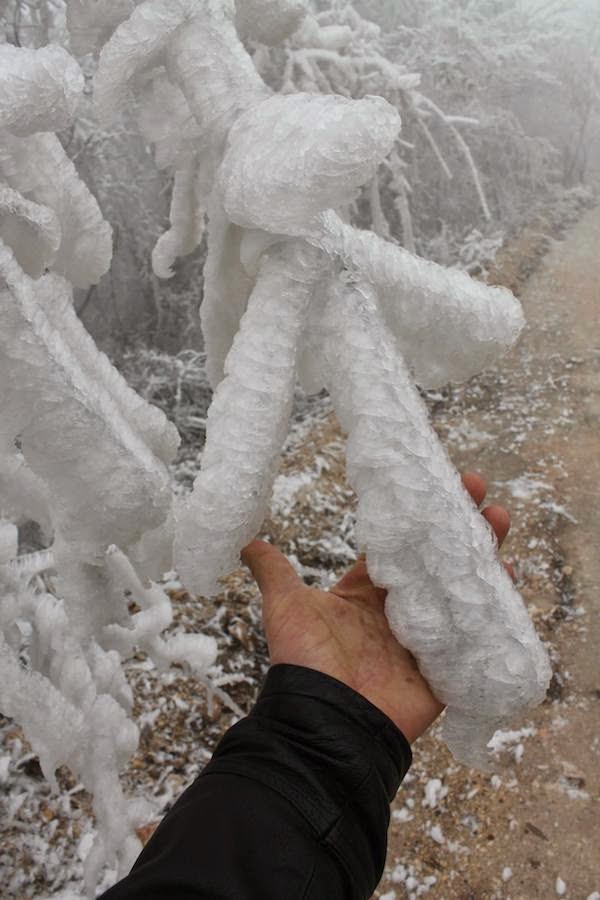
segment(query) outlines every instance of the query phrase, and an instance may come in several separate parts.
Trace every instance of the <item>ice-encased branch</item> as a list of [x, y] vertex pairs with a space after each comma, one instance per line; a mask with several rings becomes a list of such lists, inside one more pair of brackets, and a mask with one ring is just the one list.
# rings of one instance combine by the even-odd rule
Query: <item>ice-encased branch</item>
[[225, 210], [232, 221], [243, 227], [303, 237], [310, 233], [319, 214], [351, 202], [361, 186], [374, 176], [380, 163], [392, 148], [401, 126], [399, 113], [381, 97], [352, 100], [339, 96], [299, 93], [291, 95], [275, 95], [240, 116], [230, 131], [226, 151], [219, 172], [219, 187]]
[[25, 137], [39, 132], [58, 131], [66, 127], [71, 121], [83, 91], [84, 79], [79, 65], [64, 49], [54, 44], [40, 49], [18, 48], [5, 43], [0, 45], [0, 129]]
[[61, 243], [62, 237], [59, 220], [53, 210], [25, 198], [18, 192], [7, 186], [0, 184], [0, 240], [11, 247], [19, 264], [25, 273], [35, 278], [40, 276], [54, 262]]
[[[98, 830], [93, 847], [85, 860], [84, 880], [89, 896], [94, 890], [103, 859], [117, 859], [120, 874], [125, 875], [141, 849], [133, 829], [146, 819], [150, 811], [146, 804], [132, 803], [125, 799], [119, 780], [119, 773], [137, 746], [138, 732], [120, 705], [110, 696], [96, 691], [88, 663], [75, 645], [70, 642], [60, 648], [61, 654], [52, 658], [60, 667], [56, 674], [60, 687], [55, 686], [49, 677], [23, 667], [17, 652], [8, 645], [0, 630], [0, 708], [4, 714], [16, 720], [39, 756], [42, 769], [50, 784], [56, 784], [55, 771], [61, 765], [67, 765], [93, 795]], [[51, 633], [68, 637], [59, 605], [47, 595], [37, 600], [42, 608], [47, 604], [46, 615], [56, 619]], [[70, 699], [64, 689], [65, 685], [79, 688], [79, 697]], [[77, 650], [75, 658], [68, 656], [68, 650]]]
[[381, 320], [375, 288], [366, 282], [353, 284], [347, 275], [348, 283], [333, 278], [325, 307], [317, 307], [313, 333], [323, 367], [323, 375], [341, 425], [348, 432], [347, 463], [349, 481], [358, 495], [357, 536], [360, 548], [366, 552], [369, 573], [375, 584], [388, 590], [385, 613], [397, 640], [411, 651], [438, 699], [447, 705], [443, 736], [456, 757], [467, 764], [486, 767], [486, 745], [496, 729], [510, 720], [518, 710], [539, 703], [545, 695], [550, 674], [548, 661], [521, 599], [497, 557], [497, 548], [492, 532], [468, 496], [455, 469], [430, 424], [427, 410], [398, 351], [392, 334]]
[[440, 266], [381, 239], [370, 231], [360, 231], [345, 223], [331, 210], [321, 217], [308, 240], [345, 265], [378, 289], [381, 311], [418, 383], [425, 388], [439, 387], [451, 381], [463, 382], [484, 369], [515, 343], [524, 325], [523, 309], [510, 291], [476, 281], [460, 270]]
[[203, 680], [208, 669], [214, 664], [217, 654], [217, 645], [214, 638], [201, 634], [177, 634], [165, 640], [160, 634], [172, 624], [173, 612], [170, 601], [164, 590], [155, 584], [143, 585], [138, 575], [128, 559], [117, 547], [111, 545], [106, 554], [107, 567], [115, 590], [121, 591], [140, 606], [140, 611], [131, 616], [126, 626], [114, 622], [103, 629], [103, 646], [116, 649], [123, 658], [129, 658], [136, 648], [147, 653], [160, 670], [166, 669], [174, 662], [185, 664], [196, 676]]
[[25, 138], [6, 133], [0, 135], [0, 178], [21, 195], [53, 211], [60, 225], [61, 241], [52, 262], [52, 270], [63, 276], [75, 286], [85, 288], [99, 281], [109, 268], [112, 256], [112, 229], [103, 216], [96, 200], [80, 177], [57, 137], [49, 133], [34, 134]]
[[[0, 363], [7, 396], [12, 397], [12, 435], [20, 435], [22, 451], [29, 466], [48, 486], [55, 512], [54, 523], [63, 538], [79, 548], [81, 558], [94, 563], [108, 545], [117, 542], [124, 548], [138, 540], [147, 529], [159, 526], [167, 516], [171, 505], [170, 479], [164, 464], [152, 453], [133, 423], [143, 403], [125, 388], [118, 376], [110, 377], [108, 365], [74, 315], [70, 303], [70, 288], [60, 276], [48, 275], [35, 282], [22, 272], [8, 248], [0, 243], [0, 277], [8, 287], [0, 294], [3, 327], [0, 336]], [[151, 429], [162, 423], [159, 439], [170, 431], [161, 412], [151, 414]], [[3, 414], [3, 428], [9, 428], [7, 417]]]
[[210, 191], [201, 163], [195, 154], [190, 154], [186, 163], [175, 171], [170, 212], [171, 228], [163, 234], [156, 244], [152, 256], [153, 269], [158, 278], [168, 279], [174, 275], [173, 267], [178, 258], [188, 255], [200, 244], [205, 230], [205, 218]]
[[175, 551], [177, 566], [186, 584], [209, 597], [218, 590], [218, 579], [239, 566], [240, 551], [258, 532], [266, 515], [293, 404], [298, 348], [310, 301], [323, 271], [321, 255], [301, 244], [287, 243], [266, 253], [261, 263], [256, 285], [225, 365], [225, 377], [216, 390], [208, 415], [206, 443], [202, 459], [202, 469], [195, 482], [193, 493], [179, 513]]

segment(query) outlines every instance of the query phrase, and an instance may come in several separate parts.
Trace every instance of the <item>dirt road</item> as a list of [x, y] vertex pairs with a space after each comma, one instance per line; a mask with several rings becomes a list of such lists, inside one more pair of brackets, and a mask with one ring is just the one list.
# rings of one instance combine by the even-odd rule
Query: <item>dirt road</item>
[[516, 350], [494, 370], [461, 388], [431, 399], [436, 427], [446, 440], [459, 469], [477, 468], [490, 482], [490, 500], [506, 504], [513, 512], [514, 528], [504, 556], [518, 560], [522, 588], [542, 637], [549, 642], [555, 673], [548, 701], [524, 722], [521, 730], [499, 737], [495, 776], [479, 775], [457, 767], [433, 735], [416, 744], [412, 779], [398, 794], [393, 814], [386, 874], [375, 896], [387, 899], [413, 897], [515, 900], [561, 896], [577, 900], [600, 894], [600, 830], [600, 209], [589, 212], [548, 254], [521, 294], [529, 326]]

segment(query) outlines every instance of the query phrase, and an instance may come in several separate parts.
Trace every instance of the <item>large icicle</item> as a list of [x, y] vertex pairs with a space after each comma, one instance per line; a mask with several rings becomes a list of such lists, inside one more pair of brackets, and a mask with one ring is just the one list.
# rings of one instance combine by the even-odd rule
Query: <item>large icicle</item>
[[217, 580], [239, 566], [239, 552], [257, 533], [266, 515], [291, 412], [296, 378], [297, 349], [314, 289], [323, 273], [320, 255], [309, 248], [291, 242], [267, 252], [261, 264], [256, 285], [225, 365], [226, 376], [217, 389], [208, 415], [207, 438], [202, 460], [202, 470], [195, 482], [193, 493], [179, 514], [175, 551], [178, 569], [188, 586], [206, 595], [212, 595], [218, 588]]
[[412, 652], [438, 699], [448, 705], [443, 735], [456, 757], [467, 764], [486, 767], [486, 745], [494, 732], [525, 707], [542, 701], [548, 685], [551, 670], [522, 600], [497, 558], [494, 536], [468, 496], [455, 469], [434, 432], [426, 410], [388, 328], [380, 320], [376, 294], [371, 284], [332, 280], [325, 309], [318, 312], [319, 347], [325, 381], [342, 427], [348, 432], [347, 459], [349, 479], [358, 496], [358, 542], [366, 552], [369, 573], [376, 584], [387, 589], [386, 614], [398, 641]]
[[190, 154], [188, 160], [175, 172], [170, 213], [171, 228], [161, 236], [154, 249], [152, 259], [154, 273], [161, 278], [168, 279], [174, 275], [173, 267], [177, 259], [192, 253], [201, 242], [205, 229], [205, 217], [211, 185], [208, 185], [205, 171], [208, 166], [199, 161], [196, 154]]
[[210, 213], [210, 227], [207, 260], [204, 269], [204, 290], [200, 313], [201, 322], [206, 351], [206, 370], [210, 384], [214, 390], [223, 378], [225, 362], [238, 330], [254, 285], [254, 280], [241, 263], [241, 247], [244, 236], [244, 230], [231, 223], [220, 206], [214, 201]]

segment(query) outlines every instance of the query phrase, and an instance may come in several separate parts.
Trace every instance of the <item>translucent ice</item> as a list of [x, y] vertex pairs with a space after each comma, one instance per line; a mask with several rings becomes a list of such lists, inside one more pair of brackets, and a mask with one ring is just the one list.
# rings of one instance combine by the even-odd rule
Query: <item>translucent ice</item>
[[[140, 408], [144, 403], [128, 390], [87, 335], [72, 309], [69, 286], [60, 276], [48, 275], [34, 282], [21, 272], [9, 249], [0, 245], [0, 277], [7, 287], [1, 295], [3, 328], [0, 333], [2, 381], [8, 394], [21, 398], [20, 408], [15, 411], [14, 435], [20, 435], [23, 454], [30, 467], [46, 481], [56, 502], [55, 528], [79, 546], [82, 556], [92, 561], [99, 547], [116, 541], [125, 546], [139, 539], [143, 530], [159, 524], [166, 516], [171, 502], [170, 484], [167, 471], [132, 427], [135, 416], [125, 417], [125, 411], [137, 402]], [[164, 431], [170, 430], [161, 414], [156, 411]], [[98, 474], [94, 479], [87, 477], [90, 470]], [[101, 519], [97, 515], [97, 509], [104, 510]], [[145, 510], [142, 522], [139, 511]]]
[[400, 117], [395, 108], [378, 96], [356, 101], [331, 95], [294, 94], [274, 96], [241, 116], [230, 132], [227, 150], [219, 174], [224, 206], [231, 220], [242, 226], [287, 234], [304, 234], [319, 213], [352, 201], [359, 187], [372, 178], [378, 165], [391, 149], [400, 129]]
[[30, 201], [9, 187], [0, 185], [0, 239], [11, 247], [20, 266], [27, 275], [38, 277], [54, 263], [62, 238], [60, 224], [56, 214], [49, 208]]

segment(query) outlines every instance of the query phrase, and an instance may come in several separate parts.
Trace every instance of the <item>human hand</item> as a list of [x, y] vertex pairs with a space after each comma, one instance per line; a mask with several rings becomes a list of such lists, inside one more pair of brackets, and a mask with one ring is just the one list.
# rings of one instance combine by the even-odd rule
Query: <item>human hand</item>
[[[443, 710], [419, 671], [411, 653], [400, 645], [390, 629], [384, 612], [385, 590], [375, 587], [368, 576], [365, 560], [361, 558], [328, 592], [305, 585], [285, 556], [274, 545], [255, 539], [242, 551], [242, 560], [251, 569], [263, 597], [263, 621], [272, 665], [284, 663], [309, 667], [334, 677], [357, 691], [392, 719], [411, 743], [425, 731]], [[481, 512], [494, 531], [500, 548], [510, 528], [510, 516], [502, 506], [489, 506]], [[480, 476], [468, 473], [462, 480], [477, 506], [481, 506], [486, 494], [486, 484]], [[507, 565], [510, 574], [514, 578], [512, 568]]]

